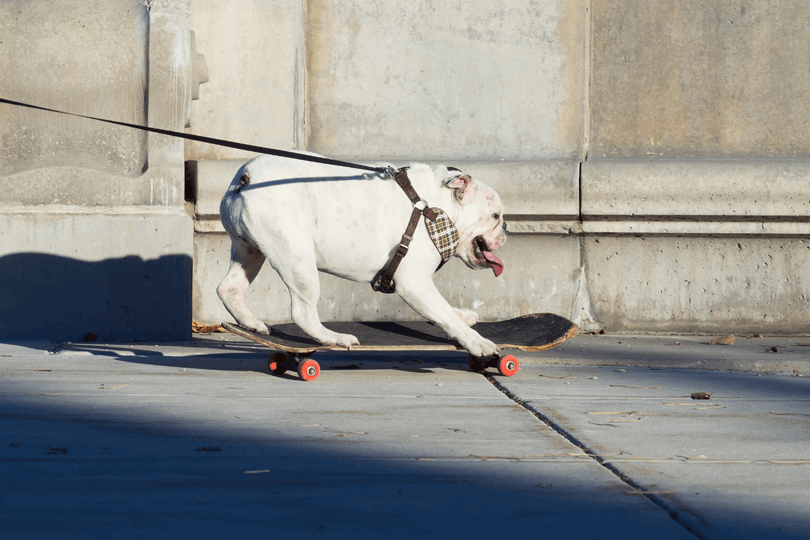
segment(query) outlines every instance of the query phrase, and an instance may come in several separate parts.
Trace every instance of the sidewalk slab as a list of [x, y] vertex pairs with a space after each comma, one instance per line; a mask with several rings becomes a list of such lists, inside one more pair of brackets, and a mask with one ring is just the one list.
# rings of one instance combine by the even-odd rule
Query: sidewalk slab
[[266, 353], [237, 342], [231, 347], [182, 352], [178, 346], [84, 346], [62, 349], [61, 354], [0, 358], [0, 508], [1, 538], [51, 538], [111, 535], [124, 538], [209, 536], [239, 533], [270, 535], [277, 538], [356, 537], [361, 538], [435, 536], [478, 538], [531, 534], [551, 538], [694, 538], [686, 529], [636, 491], [452, 356], [448, 360], [379, 362], [366, 356], [323, 357], [321, 376], [313, 383], [266, 373]]
[[[536, 365], [523, 364], [521, 371], [513, 378], [497, 378], [498, 384], [526, 406], [548, 420], [599, 459], [648, 493], [651, 500], [675, 514], [677, 520], [704, 538], [806, 538], [810, 520], [810, 377], [696, 370]], [[710, 392], [711, 400], [691, 400], [692, 392]]]
[[749, 338], [737, 335], [733, 345], [709, 345], [710, 340], [724, 336], [648, 336], [618, 335], [579, 335], [551, 350], [534, 353], [520, 352], [514, 353], [522, 363], [570, 365], [591, 365], [697, 369], [706, 370], [727, 370], [772, 373], [783, 372], [792, 373], [796, 371], [810, 376], [810, 337], [773, 337]]

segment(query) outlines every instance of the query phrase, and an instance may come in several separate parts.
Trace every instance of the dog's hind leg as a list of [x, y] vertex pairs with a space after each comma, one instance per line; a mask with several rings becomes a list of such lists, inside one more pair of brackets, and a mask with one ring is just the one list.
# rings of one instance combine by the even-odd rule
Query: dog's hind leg
[[[308, 335], [322, 344], [348, 348], [359, 343], [358, 339], [353, 335], [337, 333], [324, 327], [319, 318], [317, 311], [317, 306], [320, 295], [320, 282], [314, 245], [311, 240], [289, 239], [281, 235], [270, 235], [260, 232], [255, 238], [258, 245], [265, 253], [269, 261], [289, 290], [291, 301], [291, 316], [293, 321]], [[302, 236], [311, 238], [312, 234]]]
[[310, 260], [296, 259], [297, 264], [278, 269], [280, 276], [289, 289], [291, 300], [291, 312], [292, 320], [307, 334], [324, 345], [335, 345], [349, 349], [354, 345], [360, 344], [355, 336], [347, 334], [339, 334], [324, 327], [319, 318], [317, 311], [317, 305], [320, 295], [320, 282], [313, 252]]
[[242, 326], [260, 334], [269, 334], [268, 327], [247, 309], [244, 300], [244, 292], [253, 281], [264, 263], [265, 258], [258, 248], [234, 241], [231, 247], [231, 264], [228, 272], [217, 288], [217, 293], [227, 310], [236, 320]]

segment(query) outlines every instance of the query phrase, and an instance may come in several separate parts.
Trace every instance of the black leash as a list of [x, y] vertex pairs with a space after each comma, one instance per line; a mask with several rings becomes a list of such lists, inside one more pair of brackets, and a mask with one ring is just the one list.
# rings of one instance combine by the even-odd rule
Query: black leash
[[[37, 110], [66, 115], [144, 131], [199, 142], [263, 154], [336, 166], [369, 171], [392, 176], [414, 205], [410, 221], [393, 257], [371, 285], [375, 291], [390, 294], [396, 292], [393, 277], [402, 259], [407, 253], [420, 217], [424, 215], [433, 222], [437, 216], [418, 195], [412, 185], [407, 175], [407, 167], [396, 169], [392, 167], [372, 167], [338, 160], [234, 142], [221, 139], [195, 135], [152, 127], [77, 114], [0, 98], [1, 103]], [[420, 202], [425, 203], [423, 209], [417, 206]]]
[[252, 152], [336, 166], [376, 172], [382, 174], [392, 174], [396, 171], [385, 167], [374, 167], [341, 161], [318, 156], [314, 156], [259, 146], [240, 143], [214, 138], [195, 135], [134, 124], [72, 113], [0, 98], [0, 103], [87, 119], [173, 137]]

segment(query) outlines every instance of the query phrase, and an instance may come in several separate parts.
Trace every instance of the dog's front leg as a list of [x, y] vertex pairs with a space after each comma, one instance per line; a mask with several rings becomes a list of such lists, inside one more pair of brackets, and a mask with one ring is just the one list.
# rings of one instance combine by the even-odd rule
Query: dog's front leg
[[431, 276], [420, 275], [414, 276], [408, 273], [404, 273], [395, 280], [397, 293], [419, 314], [440, 326], [451, 338], [456, 340], [471, 354], [478, 357], [491, 356], [498, 352], [497, 346], [492, 342], [484, 338], [469, 326], [461, 317], [455, 308], [448, 303], [435, 286]]

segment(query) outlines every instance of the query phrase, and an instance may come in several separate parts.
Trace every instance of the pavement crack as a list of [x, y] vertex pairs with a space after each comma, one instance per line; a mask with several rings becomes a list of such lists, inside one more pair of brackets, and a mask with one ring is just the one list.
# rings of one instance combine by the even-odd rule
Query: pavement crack
[[593, 451], [589, 447], [560, 425], [530, 405], [530, 401], [524, 401], [501, 384], [492, 375], [482, 374], [488, 381], [510, 399], [548, 426], [561, 436], [583, 451], [585, 455], [609, 471], [629, 487], [633, 489], [632, 493], [646, 497], [649, 501], [663, 510], [677, 523], [696, 537], [703, 540], [707, 538], [697, 532], [681, 519], [678, 511], [657, 495], [665, 492], [650, 492], [630, 478], [612, 464], [604, 457]]

